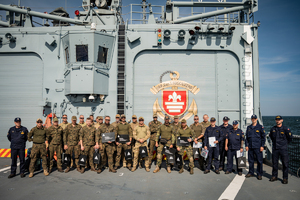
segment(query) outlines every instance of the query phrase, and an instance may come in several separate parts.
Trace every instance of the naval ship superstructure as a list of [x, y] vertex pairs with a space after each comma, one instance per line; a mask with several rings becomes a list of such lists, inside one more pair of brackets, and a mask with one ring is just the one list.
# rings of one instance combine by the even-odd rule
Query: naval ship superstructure
[[[259, 88], [258, 31], [259, 23], [254, 23], [254, 14], [258, 9], [258, 0], [243, 0], [239, 2], [213, 1], [175, 1], [167, 0], [165, 6], [155, 6], [143, 0], [140, 4], [131, 4], [130, 17], [124, 20], [121, 14], [121, 0], [105, 1], [82, 0], [82, 11], [75, 10], [75, 19], [70, 19], [64, 9], [60, 8], [48, 14], [33, 11], [26, 7], [0, 4], [0, 9], [6, 11], [6, 21], [0, 21], [0, 93], [0, 125], [1, 133], [6, 133], [13, 119], [18, 116], [22, 118], [22, 124], [30, 128], [34, 126], [37, 118], [45, 119], [49, 113], [54, 113], [61, 120], [62, 114], [67, 114], [69, 121], [73, 115], [78, 116], [82, 114], [87, 118], [91, 113], [95, 116], [110, 115], [113, 119], [116, 114], [125, 114], [129, 120], [133, 114], [144, 117], [146, 122], [151, 121], [154, 112], [162, 118], [166, 115], [173, 117], [178, 114], [181, 119], [187, 119], [189, 124], [193, 123], [193, 115], [207, 114], [211, 117], [215, 117], [221, 125], [223, 117], [227, 116], [232, 120], [239, 120], [243, 131], [251, 122], [251, 114], [257, 114], [261, 124]], [[9, 143], [6, 138], [6, 134], [0, 134], [0, 148], [9, 148]], [[42, 18], [44, 23], [39, 26], [33, 23], [35, 18]], [[189, 15], [185, 15], [188, 8], [193, 10]], [[134, 11], [138, 6], [142, 11]]]

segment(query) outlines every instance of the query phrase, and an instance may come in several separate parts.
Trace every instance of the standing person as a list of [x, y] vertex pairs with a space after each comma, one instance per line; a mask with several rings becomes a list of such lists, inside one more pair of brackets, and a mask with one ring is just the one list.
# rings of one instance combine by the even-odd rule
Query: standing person
[[133, 167], [131, 171], [134, 172], [136, 169], [139, 157], [139, 148], [144, 146], [147, 148], [148, 156], [146, 157], [145, 158], [145, 170], [148, 172], [150, 172], [149, 166], [149, 151], [147, 143], [147, 139], [150, 138], [150, 130], [148, 126], [144, 124], [144, 119], [143, 117], [139, 117], [139, 124], [133, 132], [133, 136], [136, 141], [135, 146], [133, 151], [134, 153], [134, 158]]
[[[228, 132], [230, 133], [226, 132], [225, 147], [226, 152], [227, 150], [227, 170], [224, 174], [228, 174], [232, 172], [233, 164], [233, 157], [234, 155], [236, 159], [236, 163], [238, 163], [237, 152], [239, 149], [242, 154], [243, 150], [244, 134], [244, 132], [240, 129], [238, 127], [238, 121], [233, 121], [233, 129], [232, 129]], [[237, 167], [238, 175], [242, 176], [242, 169]]]
[[203, 127], [203, 135], [205, 132], [206, 128], [210, 126], [212, 124], [207, 120], [209, 120], [209, 116], [206, 114], [204, 114], [203, 117], [203, 121], [200, 123]]
[[[74, 116], [72, 118], [72, 124], [69, 124], [64, 131], [63, 139], [64, 143], [64, 150], [66, 150], [66, 154], [69, 154], [71, 157], [71, 163], [73, 163], [73, 152], [74, 154], [74, 158], [77, 169], [77, 171], [80, 171], [80, 167], [78, 164], [80, 152], [80, 142], [79, 138], [80, 134], [80, 132], [81, 128], [83, 127], [76, 123], [77, 122], [77, 118], [78, 117]], [[64, 172], [67, 173], [70, 171], [71, 167], [69, 164]]]
[[181, 127], [181, 123], [179, 121], [179, 117], [180, 116], [176, 115], [174, 117], [174, 121], [170, 124], [174, 127], [174, 131], [177, 132]]
[[[132, 123], [130, 123], [132, 130], [133, 132], [135, 129], [139, 124], [137, 121], [137, 117], [138, 116], [134, 115], [132, 117]], [[134, 138], [132, 138], [132, 141], [131, 144], [133, 150], [135, 143], [136, 142]], [[139, 168], [142, 168], [142, 160], [139, 160]], [[126, 164], [125, 167], [123, 162], [123, 167], [126, 168]], [[134, 152], [132, 153], [134, 154]], [[134, 157], [134, 155], [132, 156]]]
[[283, 122], [283, 118], [279, 115], [275, 117], [276, 126], [275, 124], [275, 126], [271, 128], [270, 133], [269, 135], [271, 139], [273, 144], [272, 147], [272, 178], [269, 180], [272, 182], [276, 181], [278, 176], [278, 163], [279, 157], [281, 158], [283, 169], [283, 179], [282, 183], [284, 184], [288, 184], [288, 166], [289, 162], [288, 149], [288, 145], [291, 141], [293, 137], [293, 136], [290, 129], [282, 124]]
[[120, 122], [120, 116], [118, 113], [115, 118], [115, 122], [112, 123], [111, 125], [113, 125], [116, 129], [117, 126]]
[[[209, 150], [208, 154], [208, 158], [207, 165], [206, 169], [204, 173], [205, 174], [209, 173], [211, 168], [212, 158], [214, 158], [215, 173], [218, 174], [220, 174], [219, 169], [219, 141], [223, 140], [224, 136], [222, 132], [220, 127], [216, 126], [216, 120], [213, 116], [210, 120], [211, 125], [208, 127], [206, 129], [204, 136], [204, 149], [206, 150], [208, 149]], [[211, 147], [210, 144], [211, 143], [210, 140], [213, 140], [214, 138], [214, 141], [215, 147]]]
[[257, 161], [257, 178], [258, 180], [262, 180], [263, 170], [263, 156], [262, 152], [263, 152], [266, 139], [264, 127], [261, 125], [257, 123], [257, 116], [254, 114], [251, 116], [252, 124], [247, 127], [246, 134], [245, 147], [246, 145], [246, 151], [249, 151], [248, 152], [249, 171], [245, 178], [254, 177], [254, 154], [256, 155]]
[[[96, 129], [93, 125], [92, 127], [92, 122], [91, 118], [87, 118], [87, 122], [86, 120], [87, 125], [80, 129], [80, 145], [84, 155], [85, 155], [89, 158], [89, 162], [91, 167], [91, 171], [96, 171], [93, 164], [93, 156], [95, 151], [96, 145], [95, 146], [96, 138]], [[85, 167], [81, 167], [81, 173], [84, 173], [85, 169]]]
[[[170, 147], [168, 148], [173, 148], [173, 144], [175, 143], [174, 127], [170, 125], [170, 119], [167, 115], [165, 118], [165, 123], [159, 127], [156, 136], [156, 144], [155, 144], [157, 148], [157, 164], [155, 169], [152, 173], [156, 173], [160, 171], [160, 167], [162, 162], [162, 151], [165, 146]], [[167, 166], [167, 172], [170, 173], [171, 173], [171, 164], [168, 163]], [[158, 142], [160, 137], [161, 137], [159, 144]]]
[[[108, 162], [109, 172], [117, 173], [115, 172], [117, 172], [114, 168], [114, 162], [113, 157], [115, 149], [115, 142], [110, 141], [106, 143], [103, 144], [101, 140], [102, 137], [100, 136], [104, 133], [109, 133], [114, 132], [115, 134], [115, 139], [116, 137], [116, 128], [111, 124], [110, 123], [110, 116], [105, 116], [105, 124], [99, 127], [98, 137], [96, 139], [100, 145], [100, 151], [104, 152], [105, 150], [106, 152]], [[106, 161], [103, 156], [106, 156], [104, 155], [103, 154], [102, 159], [101, 166], [99, 172], [100, 174], [101, 172], [102, 167], [104, 167]]]
[[33, 143], [30, 157], [31, 159], [29, 169], [30, 175], [29, 173], [29, 178], [32, 178], [35, 169], [35, 165], [37, 158], [37, 157], [39, 154], [42, 159], [42, 166], [44, 171], [44, 175], [46, 176], [50, 175], [49, 174], [47, 170], [47, 164], [46, 151], [48, 147], [48, 143], [46, 140], [46, 129], [42, 126], [43, 122], [40, 118], [36, 120], [36, 126], [32, 128], [30, 132], [28, 134], [28, 140], [29, 142], [33, 141]]
[[63, 129], [58, 124], [58, 120], [59, 119], [55, 118], [53, 120], [53, 125], [49, 127], [46, 131], [46, 141], [47, 141], [49, 145], [50, 157], [50, 162], [49, 173], [53, 172], [52, 171], [53, 165], [53, 160], [54, 154], [56, 151], [57, 161], [57, 167], [59, 172], [64, 172], [62, 169], [62, 158], [61, 160], [62, 151]]
[[[191, 128], [194, 132], [195, 133], [195, 137], [194, 141], [197, 145], [199, 141], [201, 143], [203, 144], [203, 140], [204, 134], [203, 129], [204, 129], [202, 125], [199, 122], [199, 117], [200, 116], [196, 115], [194, 117], [194, 122], [191, 126], [190, 124], [190, 130]], [[204, 157], [200, 156], [199, 160], [198, 158], [200, 169], [204, 171]], [[201, 154], [202, 144], [199, 149], [199, 153]]]
[[[225, 137], [224, 138], [222, 141], [219, 141], [219, 146], [220, 150], [219, 148], [220, 153], [219, 151], [220, 157], [220, 162], [219, 171], [220, 171], [224, 170], [225, 164], [224, 166], [225, 160], [226, 155], [227, 157], [227, 152], [229, 152], [225, 150]], [[224, 135], [225, 136], [233, 129], [233, 126], [228, 123], [230, 119], [226, 116], [224, 116], [223, 119], [223, 123], [220, 127], [222, 131], [222, 132]]]
[[65, 113], [62, 117], [62, 123], [59, 124], [59, 126], [63, 128], [63, 130], [68, 126], [66, 125], [70, 125], [69, 124], [67, 120], [67, 116]]
[[79, 120], [80, 118], [79, 125], [82, 127], [86, 126], [86, 123], [84, 121], [84, 116], [82, 115], [80, 115]]
[[98, 116], [96, 119], [97, 123], [94, 125], [96, 129], [100, 129], [98, 128], [103, 125], [103, 117], [102, 116]]
[[[184, 162], [184, 157], [183, 159], [184, 153], [185, 150], [189, 160], [189, 164], [190, 172], [191, 176], [194, 172], [193, 171], [194, 166], [193, 151], [191, 144], [188, 145], [190, 146], [180, 146], [180, 144], [177, 144], [177, 150], [182, 157], [182, 162], [183, 162], [181, 166], [179, 166], [180, 168], [179, 174], [180, 172], [180, 174], [184, 172], [184, 166], [183, 168]], [[189, 140], [187, 141], [191, 143], [195, 137], [194, 131], [187, 126], [187, 123], [185, 119], [184, 118], [181, 122], [181, 127], [178, 131], [176, 135], [176, 138], [181, 137], [190, 137], [190, 139], [187, 139]]]
[[7, 135], [8, 140], [10, 141], [11, 155], [12, 162], [11, 163], [11, 174], [7, 177], [12, 179], [15, 175], [16, 177], [17, 161], [17, 156], [19, 156], [20, 162], [20, 177], [23, 178], [25, 177], [25, 151], [26, 143], [28, 135], [28, 131], [26, 127], [21, 126], [21, 118], [18, 117], [14, 119], [15, 126], [10, 128]]
[[[115, 167], [114, 169], [117, 170], [117, 169], [120, 165], [120, 161], [122, 157], [123, 157], [123, 162], [127, 163], [127, 166], [130, 171], [132, 169], [131, 164], [132, 166], [132, 160], [128, 160], [126, 161], [124, 156], [122, 156], [120, 155], [124, 155], [124, 150], [131, 150], [132, 133], [132, 129], [130, 125], [126, 122], [126, 118], [124, 114], [122, 114], [121, 117], [121, 122], [117, 125], [116, 129], [117, 137], [117, 139], [119, 135], [128, 135], [129, 138], [129, 142], [123, 144], [116, 141], [117, 149], [117, 153]], [[123, 151], [123, 154], [122, 153]]]
[[89, 117], [91, 120], [91, 126], [94, 126], [95, 125], [94, 121], [94, 117], [92, 113]]
[[162, 124], [162, 123], [157, 120], [157, 114], [154, 114], [153, 117], [153, 121], [149, 122], [148, 126], [150, 130], [151, 136], [150, 135], [149, 146], [149, 153], [150, 151], [149, 158], [149, 164], [150, 166], [148, 167], [152, 168], [151, 167], [153, 156], [154, 147], [156, 143], [156, 137], [158, 129]]

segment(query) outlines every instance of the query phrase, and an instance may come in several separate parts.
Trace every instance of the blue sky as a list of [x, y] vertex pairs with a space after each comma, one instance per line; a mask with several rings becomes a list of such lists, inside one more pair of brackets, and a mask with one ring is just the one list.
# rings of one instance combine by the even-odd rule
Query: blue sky
[[[299, 65], [300, 57], [300, 40], [298, 36], [300, 30], [299, 25], [300, 1], [296, 0], [259, 0], [259, 11], [255, 13], [255, 22], [261, 21], [261, 26], [259, 29], [259, 45], [260, 67], [260, 78], [261, 108], [262, 115], [267, 116], [271, 115], [300, 116], [300, 69]], [[58, 7], [67, 5], [67, 10], [72, 17], [74, 17], [74, 11], [80, 8], [82, 0], [68, 0], [66, 5], [65, 0], [53, 0], [49, 1], [41, 0], [22, 0], [20, 5], [30, 7], [34, 10], [42, 12], [46, 11], [50, 12]], [[154, 5], [165, 5], [165, 0], [147, 0]], [[0, 4], [17, 4], [18, 0], [0, 0]], [[123, 0], [123, 6], [133, 3], [140, 3], [142, 0]], [[124, 14], [129, 12], [129, 7], [123, 7]], [[205, 1], [218, 1], [216, 0], [202, 0]], [[232, 1], [242, 1], [240, 0], [229, 0]], [[3, 11], [0, 14], [3, 15]]]

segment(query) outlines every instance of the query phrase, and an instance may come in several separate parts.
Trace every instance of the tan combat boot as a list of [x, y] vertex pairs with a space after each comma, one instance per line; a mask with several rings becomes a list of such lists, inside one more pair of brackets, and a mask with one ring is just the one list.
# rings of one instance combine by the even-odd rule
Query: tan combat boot
[[77, 171], [80, 172], [81, 171], [80, 166], [77, 166]]
[[170, 173], [171, 173], [171, 167], [169, 165], [167, 168], [167, 172]]
[[144, 169], [148, 172], [150, 172], [150, 171], [149, 167], [147, 167]]
[[70, 167], [67, 167], [65, 171], [65, 173], [68, 173], [70, 171]]
[[191, 176], [193, 173], [194, 175], [193, 168], [190, 168], [190, 172]]
[[115, 169], [111, 168], [110, 167], [109, 172], [111, 172], [116, 173], [117, 171]]
[[91, 167], [91, 171], [96, 171], [94, 167], [92, 165]]
[[155, 169], [153, 172], [154, 173], [156, 173], [160, 171], [159, 167], [157, 165]]
[[179, 174], [183, 173], [184, 171], [183, 167], [182, 167], [179, 172]]
[[136, 167], [133, 167], [131, 170], [133, 173], [136, 169]]
[[83, 174], [85, 170], [85, 167], [81, 167], [80, 173]]
[[44, 175], [46, 176], [50, 175], [49, 174], [47, 170], [44, 170]]
[[123, 162], [123, 168], [126, 168], [127, 166], [126, 162]]
[[32, 178], [33, 177], [33, 173], [30, 173], [29, 176], [29, 178]]
[[101, 168], [97, 170], [97, 174], [100, 174], [102, 172]]
[[64, 172], [62, 169], [62, 168], [58, 168], [58, 172], [62, 172], [60, 173]]

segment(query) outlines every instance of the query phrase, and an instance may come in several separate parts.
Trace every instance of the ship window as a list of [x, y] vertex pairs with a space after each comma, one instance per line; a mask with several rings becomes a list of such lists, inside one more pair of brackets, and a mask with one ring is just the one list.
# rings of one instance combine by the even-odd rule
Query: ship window
[[76, 45], [76, 60], [77, 62], [84, 61], [88, 61], [88, 45]]
[[103, 47], [99, 46], [98, 51], [98, 55], [97, 62], [103, 63], [106, 64], [107, 62], [107, 58], [108, 48]]
[[66, 64], [70, 63], [69, 62], [69, 52], [68, 47], [65, 48], [65, 52]]

